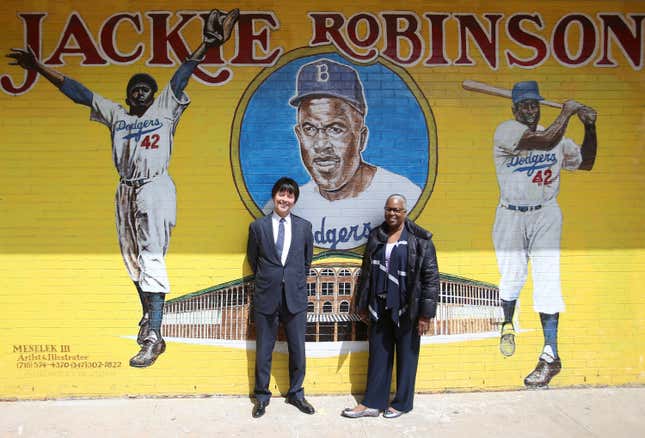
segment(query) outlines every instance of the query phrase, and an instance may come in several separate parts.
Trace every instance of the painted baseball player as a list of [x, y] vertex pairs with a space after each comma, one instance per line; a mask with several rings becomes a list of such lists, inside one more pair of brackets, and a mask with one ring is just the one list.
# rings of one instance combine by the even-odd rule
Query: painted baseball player
[[25, 50], [15, 48], [7, 56], [16, 60], [10, 64], [39, 72], [73, 101], [91, 108], [90, 119], [106, 125], [110, 130], [114, 163], [120, 179], [115, 195], [117, 232], [122, 255], [128, 272], [139, 294], [143, 314], [137, 339], [141, 350], [129, 361], [132, 367], [149, 367], [167, 347], [160, 333], [165, 295], [170, 289], [164, 257], [168, 248], [171, 233], [176, 221], [176, 195], [175, 186], [167, 171], [173, 147], [173, 137], [180, 117], [190, 102], [184, 90], [192, 73], [203, 59], [208, 49], [222, 44], [229, 39], [240, 12], [236, 9], [227, 13], [213, 9], [205, 22], [202, 43], [180, 66], [171, 79], [156, 98], [157, 83], [150, 75], [143, 73], [133, 75], [126, 86], [126, 100], [129, 110], [91, 91], [81, 84], [42, 64], [29, 47]]
[[[517, 82], [512, 89], [512, 111], [515, 119], [502, 122], [494, 133], [494, 157], [500, 191], [500, 202], [497, 208], [493, 236], [501, 278], [499, 289], [504, 315], [500, 339], [500, 351], [507, 357], [515, 352], [515, 331], [512, 320], [517, 300], [527, 277], [527, 263], [531, 261], [534, 286], [534, 310], [539, 313], [544, 335], [544, 346], [536, 367], [524, 380], [526, 387], [545, 387], [562, 367], [557, 347], [558, 315], [565, 309], [560, 286], [560, 248], [562, 216], [556, 199], [559, 191], [561, 170], [591, 170], [595, 161], [597, 146], [595, 122], [597, 113], [592, 109], [572, 100], [565, 102], [561, 112], [551, 125], [545, 129], [539, 125], [541, 98], [536, 81]], [[581, 147], [564, 136], [570, 118], [576, 114], [585, 127], [584, 139]]]

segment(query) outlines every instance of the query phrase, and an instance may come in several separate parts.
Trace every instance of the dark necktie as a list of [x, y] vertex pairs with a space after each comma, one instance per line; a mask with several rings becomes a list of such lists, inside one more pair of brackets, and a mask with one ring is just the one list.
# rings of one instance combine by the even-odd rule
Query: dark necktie
[[279, 222], [279, 227], [278, 234], [276, 242], [276, 248], [280, 261], [282, 258], [282, 254], [284, 245], [285, 233], [285, 219], [281, 218]]

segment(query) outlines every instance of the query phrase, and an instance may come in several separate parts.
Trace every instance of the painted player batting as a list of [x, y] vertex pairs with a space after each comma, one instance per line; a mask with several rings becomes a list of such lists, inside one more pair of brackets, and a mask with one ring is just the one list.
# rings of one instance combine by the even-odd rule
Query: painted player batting
[[[514, 119], [503, 122], [497, 128], [494, 135], [494, 157], [500, 193], [493, 232], [493, 239], [501, 277], [499, 289], [504, 315], [500, 339], [500, 351], [507, 357], [515, 352], [515, 331], [512, 320], [517, 300], [527, 277], [527, 263], [531, 261], [534, 286], [534, 309], [540, 316], [544, 338], [544, 346], [536, 367], [524, 380], [526, 387], [545, 387], [562, 367], [557, 347], [559, 313], [564, 310], [560, 281], [560, 249], [562, 217], [556, 198], [559, 192], [561, 170], [592, 170], [596, 156], [597, 144], [595, 123], [596, 111], [573, 100], [566, 101], [556, 119], [546, 129], [539, 125], [541, 97], [535, 80], [515, 83], [511, 94]], [[564, 136], [569, 120], [575, 114], [584, 125], [584, 139], [581, 147]]]
[[167, 347], [160, 333], [165, 295], [170, 289], [164, 257], [168, 248], [171, 233], [176, 221], [176, 193], [174, 184], [168, 173], [168, 166], [173, 147], [174, 133], [181, 115], [191, 101], [184, 91], [190, 77], [209, 49], [221, 45], [229, 39], [240, 12], [236, 9], [227, 13], [216, 10], [211, 11], [204, 23], [202, 43], [180, 66], [168, 84], [155, 99], [158, 84], [150, 75], [143, 73], [133, 75], [126, 86], [126, 100], [129, 110], [91, 91], [81, 84], [42, 64], [29, 47], [25, 50], [15, 48], [7, 56], [15, 60], [10, 65], [18, 65], [25, 69], [37, 71], [75, 102], [91, 108], [90, 119], [106, 125], [110, 130], [114, 163], [120, 178], [115, 197], [117, 230], [122, 255], [129, 274], [139, 294], [143, 313], [137, 338], [141, 350], [129, 360], [132, 367], [149, 367]]

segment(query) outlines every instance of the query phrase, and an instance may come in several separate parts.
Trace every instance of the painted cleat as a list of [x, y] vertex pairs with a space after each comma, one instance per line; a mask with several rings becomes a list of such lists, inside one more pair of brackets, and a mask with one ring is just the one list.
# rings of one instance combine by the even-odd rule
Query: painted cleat
[[545, 353], [543, 353], [540, 357], [536, 367], [524, 380], [525, 386], [529, 388], [542, 388], [547, 387], [552, 378], [558, 374], [561, 370], [562, 366], [560, 358], [555, 359], [551, 356]]
[[499, 346], [500, 351], [505, 357], [509, 357], [513, 355], [515, 351], [515, 335], [516, 333], [512, 322], [506, 322], [502, 324]]
[[142, 318], [139, 323], [139, 331], [137, 337], [137, 342], [139, 346], [143, 346], [145, 339], [148, 335], [150, 330], [150, 324], [148, 315], [147, 314], [142, 317]]
[[131, 367], [143, 368], [151, 366], [161, 354], [165, 351], [166, 347], [165, 341], [161, 337], [155, 330], [150, 330], [148, 336], [146, 337], [140, 350], [135, 356], [131, 358], [129, 363]]

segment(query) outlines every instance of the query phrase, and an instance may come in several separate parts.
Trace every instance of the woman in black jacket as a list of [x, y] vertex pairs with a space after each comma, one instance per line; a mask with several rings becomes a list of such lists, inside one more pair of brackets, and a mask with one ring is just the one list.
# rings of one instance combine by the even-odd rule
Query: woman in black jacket
[[[400, 195], [391, 195], [385, 203], [385, 222], [370, 233], [363, 258], [360, 282], [354, 297], [354, 308], [364, 322], [370, 320], [369, 335], [369, 355], [366, 393], [362, 402], [353, 409], [346, 408], [341, 415], [352, 418], [378, 416], [381, 410], [385, 418], [396, 418], [412, 409], [421, 335], [427, 332], [430, 319], [435, 316], [439, 290], [439, 274], [434, 246], [431, 239], [432, 234], [406, 218], [407, 212], [406, 199]], [[388, 404], [395, 351], [397, 363], [397, 390], [393, 401]]]

